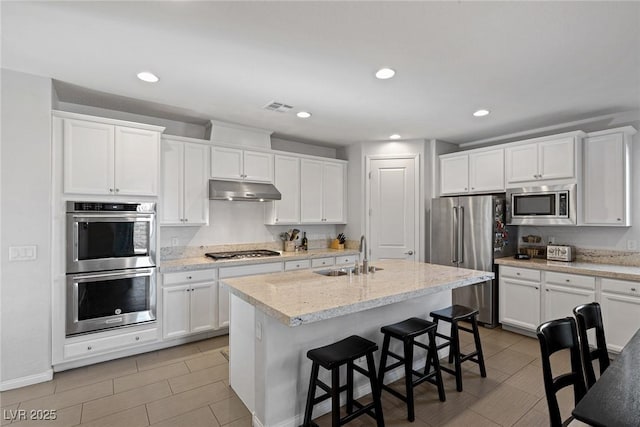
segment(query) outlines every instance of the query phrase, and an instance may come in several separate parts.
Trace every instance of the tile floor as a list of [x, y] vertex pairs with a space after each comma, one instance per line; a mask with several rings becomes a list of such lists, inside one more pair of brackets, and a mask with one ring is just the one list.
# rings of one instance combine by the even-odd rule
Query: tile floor
[[[186, 427], [211, 426], [243, 427], [251, 425], [251, 415], [228, 385], [228, 361], [219, 350], [228, 345], [228, 337], [224, 336], [167, 349], [58, 373], [52, 381], [1, 393], [2, 425], [22, 426], [33, 425], [52, 427], [57, 426], [182, 426]], [[545, 426], [549, 424], [543, 386], [538, 344], [536, 340], [498, 329], [481, 329], [488, 377], [480, 378], [475, 364], [467, 362], [463, 381], [464, 391], [458, 393], [452, 376], [444, 374], [447, 402], [439, 402], [435, 386], [425, 383], [416, 388], [416, 419], [414, 423], [407, 422], [405, 404], [386, 393], [382, 395], [386, 426]], [[54, 422], [9, 420], [17, 409], [56, 409], [57, 418]], [[565, 390], [560, 399], [564, 418], [572, 407], [572, 390]], [[567, 369], [568, 355], [560, 354], [553, 361], [554, 369]], [[373, 419], [363, 415], [349, 425], [355, 426], [375, 426]], [[472, 337], [462, 333], [463, 348], [472, 346]], [[326, 415], [316, 420], [320, 426], [330, 426], [330, 417]], [[404, 383], [400, 380], [395, 386], [402, 388]]]

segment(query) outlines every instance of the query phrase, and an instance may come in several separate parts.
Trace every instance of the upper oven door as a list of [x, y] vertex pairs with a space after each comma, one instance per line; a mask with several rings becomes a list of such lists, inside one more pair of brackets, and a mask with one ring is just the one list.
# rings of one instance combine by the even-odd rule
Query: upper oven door
[[154, 214], [132, 213], [102, 213], [98, 214], [78, 213], [67, 213], [67, 252], [66, 257], [67, 273], [87, 272], [133, 268], [151, 267], [155, 266], [155, 227]]
[[547, 186], [527, 188], [512, 189], [507, 192], [508, 213], [507, 224], [512, 225], [576, 225], [576, 185], [563, 185], [561, 186]]

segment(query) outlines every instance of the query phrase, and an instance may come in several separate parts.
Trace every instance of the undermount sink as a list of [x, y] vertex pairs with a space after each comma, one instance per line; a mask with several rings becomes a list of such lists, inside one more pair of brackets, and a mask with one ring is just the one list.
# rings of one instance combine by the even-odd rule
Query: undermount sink
[[314, 271], [314, 273], [323, 275], [328, 276], [343, 276], [348, 274], [347, 271], [341, 270], [317, 270], [319, 271]]

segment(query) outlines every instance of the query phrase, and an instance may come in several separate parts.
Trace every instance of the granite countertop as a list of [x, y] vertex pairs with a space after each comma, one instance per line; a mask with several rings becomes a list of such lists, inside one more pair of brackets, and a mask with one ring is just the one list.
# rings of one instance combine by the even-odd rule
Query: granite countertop
[[625, 280], [640, 281], [640, 267], [582, 262], [573, 262], [551, 261], [544, 259], [518, 260], [510, 257], [500, 258], [495, 260], [495, 264], [526, 268], [530, 268], [551, 271], [594, 276]]
[[213, 260], [203, 255], [196, 257], [161, 261], [159, 267], [160, 273], [166, 273], [193, 270], [199, 270], [231, 266], [237, 266], [259, 264], [297, 260], [312, 259], [332, 256], [353, 255], [358, 255], [360, 251], [347, 249], [341, 250], [327, 248], [325, 249], [315, 249], [306, 251], [292, 252], [281, 252], [281, 256], [252, 258], [223, 260]]
[[228, 279], [221, 281], [232, 293], [288, 326], [296, 326], [336, 317], [411, 299], [493, 279], [494, 273], [402, 260], [387, 260], [373, 263], [375, 266], [384, 269], [374, 273], [357, 275], [329, 277], [315, 273], [311, 270], [302, 270]]

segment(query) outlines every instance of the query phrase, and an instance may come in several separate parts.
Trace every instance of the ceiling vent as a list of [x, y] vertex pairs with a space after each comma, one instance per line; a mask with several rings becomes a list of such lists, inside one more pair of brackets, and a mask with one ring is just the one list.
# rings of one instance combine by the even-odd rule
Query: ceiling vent
[[286, 104], [278, 102], [273, 101], [263, 107], [265, 108], [264, 109], [280, 113], [285, 113], [293, 109], [293, 106]]

